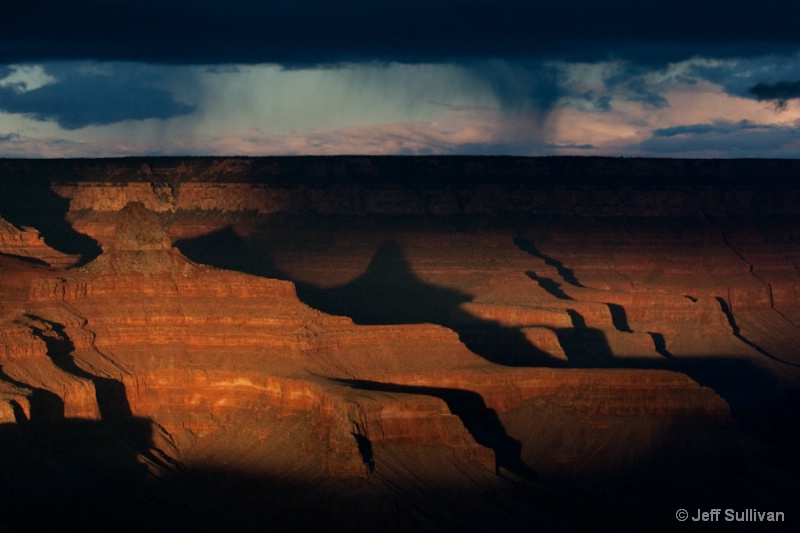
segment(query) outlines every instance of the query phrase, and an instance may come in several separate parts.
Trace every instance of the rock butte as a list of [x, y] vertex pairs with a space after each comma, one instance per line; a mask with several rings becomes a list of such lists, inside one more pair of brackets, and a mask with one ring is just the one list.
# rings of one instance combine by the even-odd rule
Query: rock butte
[[672, 522], [676, 508], [744, 507], [788, 511], [799, 495], [797, 389], [800, 382], [800, 161], [709, 161], [582, 158], [316, 157], [308, 158], [159, 158], [104, 160], [0, 161], [0, 466], [0, 526], [15, 531], [42, 531], [70, 521], [120, 531], [201, 530], [546, 530], [574, 526], [614, 529]]

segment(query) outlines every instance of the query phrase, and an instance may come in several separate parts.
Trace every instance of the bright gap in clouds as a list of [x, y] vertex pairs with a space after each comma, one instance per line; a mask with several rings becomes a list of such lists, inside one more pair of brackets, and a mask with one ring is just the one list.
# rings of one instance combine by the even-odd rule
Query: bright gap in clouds
[[273, 132], [324, 130], [370, 124], [394, 123], [407, 120], [426, 120], [447, 110], [464, 106], [493, 107], [495, 103], [489, 87], [476, 82], [463, 68], [450, 65], [394, 65], [384, 66], [355, 65], [339, 68], [285, 70], [275, 66], [244, 66], [233, 72], [193, 71], [191, 75], [174, 80], [176, 94], [197, 101], [202, 111], [196, 118], [202, 132], [207, 133], [222, 125], [227, 129], [258, 127]]
[[8, 68], [9, 73], [0, 80], [0, 88], [11, 88], [18, 93], [22, 93], [40, 88], [58, 81], [53, 76], [49, 75], [41, 65], [10, 65]]
[[783, 80], [800, 79], [800, 57], [780, 59], [719, 60], [698, 58], [649, 70], [621, 61], [585, 63], [543, 62], [525, 64], [491, 61], [469, 64], [356, 64], [327, 68], [284, 69], [276, 65], [164, 66], [130, 63], [65, 62], [0, 67], [0, 157], [59, 157], [141, 155], [409, 154], [626, 155], [681, 157], [797, 157], [800, 110], [794, 99], [782, 107], [757, 99], [750, 89], [759, 82], [775, 88]]

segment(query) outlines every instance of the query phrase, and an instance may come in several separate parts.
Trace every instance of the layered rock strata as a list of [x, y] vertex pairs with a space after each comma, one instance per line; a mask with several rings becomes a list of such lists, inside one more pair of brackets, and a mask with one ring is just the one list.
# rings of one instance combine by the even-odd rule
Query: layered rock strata
[[[273, 487], [274, 480], [326, 487], [327, 495], [351, 486], [364, 499], [366, 487], [413, 509], [413, 521], [429, 515], [421, 502], [396, 495], [445, 486], [465, 491], [464, 500], [496, 517], [492, 502], [479, 494], [503, 494], [521, 521], [542, 512], [551, 520], [566, 520], [561, 512], [543, 510], [542, 500], [571, 507], [570, 494], [602, 494], [604, 483], [650, 497], [637, 487], [643, 478], [684, 476], [702, 462], [722, 469], [753, 453], [741, 430], [760, 438], [785, 438], [774, 425], [754, 426], [775, 405], [792, 415], [785, 399], [798, 385], [798, 228], [789, 204], [754, 205], [752, 198], [771, 198], [771, 187], [748, 189], [743, 174], [692, 161], [668, 171], [680, 186], [637, 188], [617, 176], [620, 162], [577, 166], [602, 178], [605, 189], [563, 174], [581, 194], [565, 192], [549, 168], [540, 187], [505, 177], [488, 184], [464, 161], [438, 161], [466, 173], [464, 183], [400, 178], [389, 186], [376, 177], [387, 160], [320, 160], [321, 167], [303, 167], [295, 161], [208, 160], [82, 163], [56, 174], [52, 190], [69, 199], [72, 227], [95, 238], [103, 252], [92, 260], [48, 252], [35, 232], [5, 224], [6, 235], [4, 248], [0, 257], [0, 431], [0, 445], [8, 446], [75, 422], [93, 424], [106, 439], [121, 439], [156, 483], [144, 482], [149, 508], [176, 505], [176, 493], [221, 475], [220, 492], [201, 492], [206, 498], [230, 489], [246, 500], [244, 486]], [[709, 502], [723, 487], [747, 495], [749, 480], [724, 478], [718, 487], [686, 493], [691, 502]], [[679, 491], [672, 479], [652, 485], [671, 505]], [[363, 525], [397, 513], [382, 508], [366, 512]], [[253, 504], [240, 526], [257, 530]], [[647, 174], [648, 164], [633, 162], [624, 171]], [[438, 503], [447, 520], [457, 521], [451, 504]], [[280, 176], [308, 170], [295, 185]], [[255, 479], [230, 481], [241, 472], [260, 472]], [[701, 173], [703, 186], [692, 188], [686, 181]], [[510, 496], [503, 484], [510, 482], [522, 491]], [[690, 466], [671, 470], [677, 460]]]
[[0, 217], [0, 254], [21, 258], [29, 262], [33, 261], [57, 268], [67, 268], [75, 265], [79, 260], [79, 256], [62, 253], [46, 244], [37, 229], [28, 227], [18, 228]]

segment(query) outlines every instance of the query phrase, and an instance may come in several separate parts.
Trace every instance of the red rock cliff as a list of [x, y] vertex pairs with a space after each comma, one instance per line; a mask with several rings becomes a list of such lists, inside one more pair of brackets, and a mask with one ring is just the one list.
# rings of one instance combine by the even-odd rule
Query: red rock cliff
[[[782, 199], [797, 194], [781, 178], [795, 167], [781, 163], [767, 169], [770, 183], [749, 187], [745, 169], [712, 162], [575, 161], [501, 160], [493, 171], [484, 160], [431, 160], [445, 167], [432, 174], [417, 160], [331, 159], [316, 160], [171, 160], [52, 163], [52, 190], [69, 201], [68, 221], [98, 241], [103, 252], [91, 261], [61, 254], [44, 244], [35, 230], [0, 225], [0, 319], [0, 422], [6, 427], [47, 427], [81, 420], [121, 428], [143, 419], [152, 430], [138, 459], [158, 474], [228, 468], [265, 472], [266, 480], [301, 476], [327, 487], [353, 476], [374, 487], [478, 486], [504, 494], [503, 482], [592, 490], [604, 480], [666, 474], [673, 463], [741, 458], [741, 432], [797, 389], [800, 319], [796, 205]], [[646, 187], [636, 180], [649, 175], [659, 178]]]

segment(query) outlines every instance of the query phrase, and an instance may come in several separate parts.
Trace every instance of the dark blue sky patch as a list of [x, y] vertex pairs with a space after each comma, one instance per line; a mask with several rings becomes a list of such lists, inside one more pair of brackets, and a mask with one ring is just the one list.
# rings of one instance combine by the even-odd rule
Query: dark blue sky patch
[[[15, 86], [0, 87], [0, 110], [10, 113], [23, 114], [41, 121], [56, 121], [63, 129], [73, 130], [92, 125], [105, 125], [126, 120], [163, 119], [191, 113], [196, 107], [177, 102], [168, 91], [154, 86], [145, 79], [74, 71], [58, 81], [23, 93]], [[52, 68], [58, 72], [62, 69]]]
[[568, 2], [534, 2], [515, 0], [339, 0], [273, 0], [265, 3], [248, 0], [140, 0], [136, 2], [21, 0], [5, 0], [0, 6], [0, 63], [33, 62], [57, 59], [88, 59], [190, 64], [255, 63], [267, 62], [288, 65], [315, 65], [350, 61], [465, 62], [495, 58], [516, 61], [563, 59], [571, 62], [620, 58], [643, 64], [663, 64], [695, 56], [734, 57], [795, 52], [800, 44], [800, 11], [795, 0], [761, 0], [757, 6], [745, 2], [680, 0], [572, 0]]

